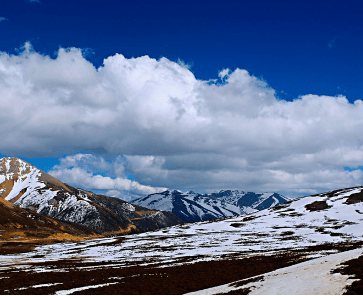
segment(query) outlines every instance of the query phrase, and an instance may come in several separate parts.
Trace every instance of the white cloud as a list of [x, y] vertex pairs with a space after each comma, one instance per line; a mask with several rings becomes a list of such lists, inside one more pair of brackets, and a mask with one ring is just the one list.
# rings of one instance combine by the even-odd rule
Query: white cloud
[[[198, 80], [188, 68], [182, 64], [163, 58], [156, 60], [146, 56], [128, 59], [119, 54], [106, 58], [102, 67], [96, 69], [82, 54], [78, 48], [60, 49], [55, 59], [39, 54], [27, 43], [19, 55], [0, 54], [0, 94], [2, 106], [0, 110], [0, 151], [4, 154], [20, 156], [58, 156], [74, 154], [80, 151], [88, 151], [91, 156], [83, 157], [84, 166], [58, 168], [58, 173], [83, 185], [102, 184], [104, 189], [137, 188], [130, 180], [125, 179], [125, 171], [137, 176], [138, 184], [147, 184], [151, 187], [163, 187], [194, 190], [235, 189], [262, 191], [274, 190], [290, 194], [358, 185], [363, 183], [360, 168], [363, 164], [363, 102], [359, 99], [352, 104], [343, 96], [319, 96], [311, 94], [302, 96], [291, 102], [277, 99], [274, 90], [263, 81], [240, 69], [232, 71], [225, 69], [218, 74], [224, 83]], [[86, 166], [102, 166], [97, 155], [102, 154], [119, 164], [118, 169], [105, 163], [105, 170], [113, 170], [113, 176], [94, 177], [95, 168]], [[355, 170], [345, 170], [345, 166]]]
[[8, 19], [4, 17], [0, 17], [0, 22], [5, 21], [9, 20]]
[[86, 154], [78, 153], [79, 154], [71, 155], [67, 156], [60, 159], [60, 164], [55, 166], [54, 165], [54, 169], [60, 170], [62, 169], [76, 167], [80, 167], [85, 170], [89, 172], [103, 172], [110, 176], [122, 176], [124, 173], [124, 161], [122, 157], [118, 157], [111, 162], [106, 160], [102, 157], [90, 154]]
[[24, 43], [25, 44], [21, 46], [21, 50], [23, 50], [23, 54], [28, 54], [33, 51], [34, 51], [32, 44], [28, 41]]
[[[92, 190], [107, 190], [106, 194], [112, 196], [121, 197], [125, 199], [129, 199], [132, 196], [146, 195], [166, 190], [166, 188], [162, 188], [147, 186], [143, 185], [136, 181], [127, 179], [123, 174], [124, 170], [123, 166], [119, 158], [112, 162], [108, 162], [102, 157], [97, 157], [91, 154], [75, 154], [77, 155], [67, 156], [61, 159], [60, 160], [60, 164], [55, 166], [48, 173], [66, 183], [70, 185]], [[113, 177], [108, 176], [116, 174], [115, 173], [120, 175]], [[127, 192], [125, 196], [124, 190]]]
[[221, 79], [224, 79], [228, 77], [230, 72], [231, 71], [227, 68], [228, 69], [224, 69], [219, 72], [218, 75]]

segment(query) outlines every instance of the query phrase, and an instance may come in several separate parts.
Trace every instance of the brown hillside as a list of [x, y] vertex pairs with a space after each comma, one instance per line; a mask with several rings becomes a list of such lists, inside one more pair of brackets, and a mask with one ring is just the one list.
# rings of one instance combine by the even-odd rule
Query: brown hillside
[[47, 244], [65, 240], [72, 241], [77, 241], [89, 238], [97, 237], [94, 232], [90, 229], [81, 225], [62, 221], [40, 215], [33, 211], [27, 209], [23, 209], [4, 200], [0, 200], [0, 254], [6, 254], [10, 253], [29, 250], [33, 248], [35, 244]]

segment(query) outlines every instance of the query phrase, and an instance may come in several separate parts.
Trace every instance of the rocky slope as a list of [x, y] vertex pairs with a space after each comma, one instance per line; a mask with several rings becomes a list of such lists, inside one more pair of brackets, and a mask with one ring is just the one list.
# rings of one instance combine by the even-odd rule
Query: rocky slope
[[182, 222], [180, 219], [171, 213], [157, 210], [151, 210], [135, 205], [131, 204], [119, 199], [96, 194], [82, 189], [77, 189], [65, 184], [21, 159], [8, 157], [0, 159], [0, 199], [5, 203], [13, 204], [22, 208], [34, 211], [39, 214], [47, 217], [59, 219], [59, 220], [79, 224], [91, 229], [97, 233], [136, 233], [178, 224]]
[[4, 200], [0, 200], [0, 240], [2, 248], [0, 253], [8, 252], [9, 251], [13, 252], [15, 250], [9, 250], [10, 246], [4, 250], [4, 242], [10, 242], [47, 243], [64, 240], [80, 240], [96, 236], [93, 230], [87, 227], [77, 224], [69, 222], [64, 222], [57, 219], [50, 218], [39, 214], [32, 210], [24, 209]]
[[136, 199], [132, 201], [133, 203], [147, 208], [168, 211], [172, 212], [186, 222], [193, 222], [202, 221], [254, 212], [257, 210], [262, 210], [284, 203], [290, 199], [276, 193], [258, 193], [238, 191], [224, 190], [217, 193], [207, 194], [202, 194], [191, 192], [183, 193], [179, 191], [167, 191], [160, 193], [152, 194], [145, 197]]

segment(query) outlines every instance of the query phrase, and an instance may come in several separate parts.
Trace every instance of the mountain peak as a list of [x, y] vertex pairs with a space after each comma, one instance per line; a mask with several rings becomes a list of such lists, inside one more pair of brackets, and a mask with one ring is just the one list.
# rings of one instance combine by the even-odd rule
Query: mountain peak
[[[222, 194], [226, 195], [230, 195], [233, 191], [229, 190], [220, 190], [219, 193]], [[239, 192], [237, 191], [236, 191], [237, 193]]]
[[[17, 181], [18, 179], [22, 179], [24, 178], [33, 172], [37, 174], [37, 175], [42, 172], [41, 171], [27, 162], [21, 159], [14, 157], [5, 157], [0, 159], [0, 183], [11, 180]], [[34, 171], [36, 170], [37, 172]]]
[[7, 163], [17, 164], [18, 165], [22, 164], [26, 164], [30, 166], [32, 166], [32, 165], [25, 161], [19, 158], [15, 157], [4, 157], [0, 159], [0, 164]]

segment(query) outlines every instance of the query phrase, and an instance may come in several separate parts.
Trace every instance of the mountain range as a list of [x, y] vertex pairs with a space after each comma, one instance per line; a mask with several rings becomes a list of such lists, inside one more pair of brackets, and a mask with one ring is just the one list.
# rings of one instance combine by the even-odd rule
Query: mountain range
[[[167, 191], [137, 199], [130, 203], [121, 199], [93, 193], [84, 189], [76, 188], [64, 183], [23, 160], [13, 157], [0, 158], [0, 209], [4, 214], [1, 219], [5, 219], [1, 225], [3, 232], [6, 228], [7, 237], [17, 237], [22, 238], [31, 236], [40, 237], [53, 236], [57, 233], [63, 233], [63, 237], [86, 235], [109, 235], [135, 233], [153, 230], [186, 222], [194, 222], [231, 216], [260, 210], [283, 203], [288, 199], [276, 193], [268, 193], [258, 194], [250, 192], [234, 191], [228, 190], [210, 194], [200, 194], [192, 192], [183, 193], [179, 191]], [[47, 220], [47, 228], [42, 227]], [[14, 228], [14, 224], [19, 226]]]
[[276, 193], [257, 193], [227, 190], [209, 194], [201, 194], [192, 192], [168, 191], [133, 200], [135, 204], [70, 186], [18, 158], [2, 158], [0, 164], [0, 294], [186, 294], [363, 294], [363, 186], [346, 188], [320, 194], [293, 199], [286, 198]]
[[248, 214], [214, 220], [177, 225], [150, 232], [87, 240], [81, 242], [61, 243], [39, 246], [29, 252], [0, 257], [0, 274], [2, 286], [0, 290], [3, 294], [71, 294], [75, 293], [90, 294], [181, 294], [189, 293], [200, 294], [318, 294], [363, 294], [363, 187], [353, 187], [290, 200], [277, 206]]
[[65, 229], [63, 224], [72, 225], [72, 229], [78, 228], [73, 233], [118, 234], [135, 233], [157, 229], [182, 223], [180, 219], [172, 213], [158, 210], [152, 210], [136, 205], [131, 204], [120, 199], [97, 194], [81, 189], [70, 186], [20, 159], [12, 157], [0, 158], [0, 204], [4, 212], [8, 207], [21, 215], [8, 215], [8, 222], [1, 226], [21, 225], [26, 228], [35, 223], [28, 223], [24, 220], [34, 219], [52, 221], [51, 224], [60, 225]]
[[193, 222], [209, 220], [237, 215], [246, 214], [276, 206], [291, 200], [277, 193], [259, 193], [239, 191], [223, 190], [217, 193], [205, 194], [201, 194], [190, 191], [185, 193], [176, 190], [170, 191], [168, 190], [163, 192], [149, 195], [145, 197], [135, 199], [131, 202], [143, 207], [171, 212], [186, 222]]

